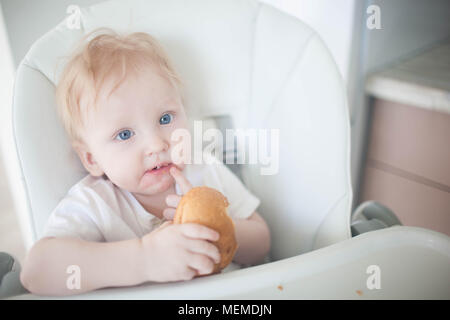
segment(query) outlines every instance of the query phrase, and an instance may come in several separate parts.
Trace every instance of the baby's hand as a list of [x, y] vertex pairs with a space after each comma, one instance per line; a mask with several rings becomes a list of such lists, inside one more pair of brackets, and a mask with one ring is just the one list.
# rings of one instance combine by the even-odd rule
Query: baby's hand
[[198, 275], [203, 275], [210, 274], [213, 270], [215, 263], [219, 263], [220, 259], [220, 255], [216, 246], [208, 241], [217, 241], [220, 235], [215, 231], [199, 224], [174, 224], [171, 222], [165, 222], [161, 227], [143, 237], [142, 242], [145, 258], [145, 268], [148, 280], [160, 282], [172, 281], [189, 280]]
[[[163, 214], [164, 217], [169, 220], [173, 220], [177, 207], [181, 199], [181, 196], [175, 194], [166, 196], [166, 203], [168, 206], [168, 208], [164, 209]], [[174, 167], [170, 169], [170, 173], [178, 184], [183, 194], [187, 193], [193, 187], [190, 183], [184, 176], [179, 169]]]

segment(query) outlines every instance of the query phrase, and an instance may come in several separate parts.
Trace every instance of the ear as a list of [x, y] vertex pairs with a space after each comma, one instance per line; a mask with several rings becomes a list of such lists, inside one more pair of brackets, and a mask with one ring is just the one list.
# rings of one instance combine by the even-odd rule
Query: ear
[[71, 144], [78, 155], [83, 165], [88, 172], [93, 176], [101, 176], [105, 173], [104, 172], [94, 158], [92, 154], [89, 150], [86, 144], [80, 141], [75, 141]]

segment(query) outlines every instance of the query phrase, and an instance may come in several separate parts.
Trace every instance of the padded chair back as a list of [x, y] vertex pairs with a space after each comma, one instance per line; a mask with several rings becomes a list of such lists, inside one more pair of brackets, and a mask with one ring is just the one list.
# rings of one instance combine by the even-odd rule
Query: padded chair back
[[69, 143], [67, 136], [57, 118], [54, 95], [55, 87], [66, 58], [77, 42], [83, 35], [99, 27], [108, 27], [120, 32], [145, 31], [156, 37], [165, 48], [186, 85], [185, 106], [193, 118], [229, 116], [236, 128], [268, 129], [279, 129], [279, 167], [277, 175], [262, 175], [261, 170], [266, 164], [242, 165], [241, 171], [244, 182], [263, 202], [258, 210], [267, 220], [272, 234], [271, 257], [276, 260], [296, 255], [350, 238], [350, 215], [352, 196], [350, 180], [350, 132], [345, 90], [337, 67], [324, 43], [315, 31], [294, 17], [256, 0], [144, 0], [109, 1], [81, 10], [80, 28], [69, 28], [66, 19], [34, 43], [18, 69], [13, 102], [13, 120], [14, 136], [20, 170], [17, 174], [22, 184], [27, 210], [23, 212], [32, 232], [31, 238], [34, 242], [41, 236], [48, 216], [71, 186], [87, 174]]

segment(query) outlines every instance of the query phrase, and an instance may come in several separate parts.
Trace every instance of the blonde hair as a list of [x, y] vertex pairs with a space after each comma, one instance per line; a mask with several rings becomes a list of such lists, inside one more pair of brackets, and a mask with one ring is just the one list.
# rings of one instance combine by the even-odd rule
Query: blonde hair
[[[110, 94], [123, 82], [130, 73], [137, 74], [143, 65], [156, 65], [162, 73], [181, 94], [182, 81], [175, 71], [165, 51], [155, 38], [145, 32], [137, 32], [126, 35], [120, 35], [110, 29], [101, 28], [93, 31], [81, 39], [80, 45], [70, 57], [62, 73], [56, 88], [57, 113], [71, 141], [81, 141], [80, 128], [84, 127], [84, 120], [88, 112], [96, 108], [97, 97], [106, 79], [114, 75], [118, 79]], [[100, 32], [101, 33], [88, 42], [87, 39]]]

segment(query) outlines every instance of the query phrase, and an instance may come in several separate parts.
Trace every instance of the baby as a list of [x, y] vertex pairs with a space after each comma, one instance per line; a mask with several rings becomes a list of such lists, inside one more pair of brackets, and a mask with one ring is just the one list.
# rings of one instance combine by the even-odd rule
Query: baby
[[[89, 42], [87, 36], [66, 65], [57, 87], [58, 113], [71, 141], [73, 147], [89, 174], [72, 187], [51, 214], [43, 235], [28, 252], [20, 278], [24, 287], [33, 293], [45, 295], [63, 295], [76, 294], [106, 287], [131, 286], [149, 281], [162, 282], [188, 280], [196, 276], [210, 274], [220, 257], [217, 247], [211, 243], [219, 238], [219, 232], [198, 224], [173, 224], [172, 219], [181, 195], [194, 186], [206, 185], [221, 191], [229, 200], [228, 212], [234, 222], [238, 247], [234, 260], [236, 264], [251, 265], [262, 261], [270, 249], [270, 234], [266, 223], [256, 211], [260, 201], [247, 190], [237, 177], [222, 163], [195, 165], [176, 162], [172, 155], [175, 144], [170, 137], [174, 131], [188, 127], [181, 89], [182, 84], [163, 49], [154, 38], [144, 32], [122, 35], [110, 31], [96, 36]], [[74, 265], [79, 274], [78, 286], [68, 285], [68, 278]]]

